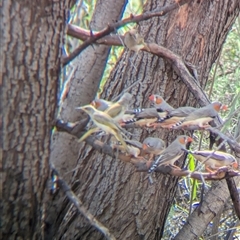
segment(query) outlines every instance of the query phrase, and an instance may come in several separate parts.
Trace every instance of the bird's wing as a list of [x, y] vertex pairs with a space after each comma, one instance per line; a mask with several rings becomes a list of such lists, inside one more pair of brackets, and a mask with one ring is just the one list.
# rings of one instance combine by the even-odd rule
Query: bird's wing
[[122, 111], [123, 110], [123, 106], [122, 106], [118, 103], [116, 103], [114, 104], [107, 109], [105, 110], [105, 114], [106, 112], [109, 116], [114, 117], [118, 116]]
[[169, 163], [171, 162], [173, 163], [179, 159], [184, 153], [182, 150], [180, 150], [176, 153], [175, 151], [175, 153], [171, 152], [165, 153], [161, 159], [159, 165], [165, 164], [169, 162]]
[[160, 161], [159, 165], [165, 164], [165, 163], [169, 162], [173, 163], [178, 159], [184, 154], [184, 151], [182, 149], [183, 146], [181, 145], [176, 141], [175, 141], [167, 147], [162, 153], [162, 157]]
[[184, 121], [188, 121], [193, 120], [200, 118], [212, 117], [212, 118], [216, 117], [217, 114], [216, 111], [215, 111], [207, 106], [202, 108], [201, 108], [194, 111], [187, 116], [184, 120]]
[[142, 143], [139, 142], [135, 140], [127, 140], [125, 141], [126, 143], [141, 149], [142, 147]]
[[210, 151], [207, 150], [203, 151], [195, 151], [194, 154], [202, 156], [206, 158], [211, 155], [210, 159], [211, 158], [219, 161], [224, 161], [224, 162], [226, 161], [230, 163], [233, 162], [237, 161], [236, 160], [231, 154], [225, 153], [218, 151]]
[[148, 108], [146, 109], [145, 109], [141, 112], [140, 113], [136, 113], [136, 117], [140, 119], [141, 118], [158, 118], [159, 116], [159, 115], [156, 109], [154, 108]]
[[111, 128], [115, 130], [118, 130], [118, 128], [116, 124], [112, 118], [106, 114], [94, 113], [93, 117], [93, 121], [94, 120], [96, 124], [98, 123], [102, 125], [107, 125]]
[[186, 117], [193, 112], [197, 110], [196, 108], [192, 107], [182, 107], [175, 109], [169, 112], [169, 116], [182, 117]]
[[157, 108], [158, 110], [165, 111], [169, 111], [167, 112], [174, 110], [174, 108], [166, 102], [164, 102], [160, 104], [156, 104], [155, 102], [154, 107]]

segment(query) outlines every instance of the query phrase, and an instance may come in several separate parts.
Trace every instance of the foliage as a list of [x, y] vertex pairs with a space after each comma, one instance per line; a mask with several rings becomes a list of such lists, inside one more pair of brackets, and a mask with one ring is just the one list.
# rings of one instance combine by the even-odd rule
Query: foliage
[[[240, 109], [239, 111], [240, 103], [240, 17], [238, 17], [230, 32], [222, 49], [219, 59], [212, 67], [209, 77], [208, 84], [205, 90], [208, 94], [212, 84], [214, 84], [212, 93], [210, 99], [214, 101], [218, 100], [229, 106], [229, 110], [224, 116], [225, 120], [229, 118], [229, 121], [224, 125], [223, 132], [232, 134], [234, 137], [240, 115]], [[190, 199], [191, 193], [194, 193], [193, 199], [197, 198], [192, 204], [193, 209], [197, 206], [200, 200], [200, 194], [201, 188], [193, 185], [192, 181], [187, 181], [187, 179], [181, 179], [179, 182], [178, 188], [175, 200], [166, 222], [164, 235], [163, 239], [171, 239], [176, 235], [187, 220], [190, 203]], [[231, 199], [224, 208], [219, 224], [218, 232], [222, 232], [218, 235], [218, 239], [225, 239], [228, 229], [232, 228], [237, 221], [237, 216], [234, 214]], [[213, 221], [203, 234], [202, 239], [208, 239], [212, 234]], [[204, 133], [204, 137], [201, 139], [205, 139], [201, 144], [203, 149], [208, 149], [208, 133]], [[240, 235], [240, 229], [237, 228], [233, 239], [237, 239]], [[201, 138], [201, 134], [196, 134], [197, 143]], [[191, 147], [194, 149], [198, 149], [198, 145]], [[190, 169], [193, 164], [191, 160]], [[210, 186], [207, 186], [206, 192]], [[195, 189], [199, 190], [195, 193]], [[235, 112], [235, 115], [231, 114]]]

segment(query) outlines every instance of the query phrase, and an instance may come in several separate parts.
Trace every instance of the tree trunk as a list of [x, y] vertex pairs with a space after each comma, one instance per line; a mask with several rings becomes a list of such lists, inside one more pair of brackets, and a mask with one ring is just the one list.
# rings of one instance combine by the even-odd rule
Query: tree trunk
[[[74, 171], [72, 180], [73, 188], [85, 205], [94, 216], [108, 227], [117, 239], [160, 239], [162, 235], [165, 221], [173, 200], [177, 183], [177, 178], [155, 173], [154, 184], [150, 185], [146, 179], [146, 173], [135, 172], [134, 167], [128, 163], [124, 163], [117, 159], [113, 159], [88, 147], [80, 152], [77, 165], [78, 169]], [[167, 48], [180, 55], [184, 61], [196, 66], [199, 84], [204, 88], [207, 82], [207, 77], [212, 65], [217, 57], [228, 32], [239, 11], [235, 1], [230, 0], [208, 1], [200, 1], [194, 0], [163, 17], [158, 17], [140, 23], [139, 29], [147, 42], [155, 42]], [[197, 106], [196, 100], [169, 63], [164, 59], [142, 52], [135, 54], [129, 51], [125, 51], [112, 73], [105, 87], [104, 98], [109, 99], [117, 95], [139, 80], [129, 91], [134, 95], [134, 107], [148, 106], [148, 96], [152, 93], [160, 93], [169, 103], [175, 107], [188, 105]], [[76, 213], [75, 209], [69, 209], [69, 213], [64, 226], [66, 237], [74, 231], [74, 239], [102, 239], [102, 235], [94, 229], [80, 216]], [[139, 134], [141, 141], [148, 135], [161, 137], [168, 142], [172, 141], [180, 131], [146, 130], [135, 129], [133, 134]], [[153, 10], [163, 4], [158, 1], [153, 0], [147, 3], [144, 10]], [[165, 1], [164, 6], [168, 5], [173, 1]], [[128, 62], [131, 56], [132, 63]]]
[[3, 70], [3, 88], [2, 92], [3, 100], [3, 156], [3, 172], [2, 176], [3, 192], [3, 202], [2, 223], [3, 239], [43, 239], [44, 215], [43, 199], [48, 193], [46, 186], [49, 173], [49, 161], [51, 130], [57, 101], [58, 79], [58, 75], [60, 71], [60, 58], [63, 35], [63, 28], [65, 20], [65, 9], [68, 2], [60, 1], [61, 2], [44, 1], [38, 2], [24, 0], [26, 1], [3, 1], [2, 15], [3, 29], [2, 62], [5, 67]]
[[[95, 98], [106, 64], [109, 55], [110, 47], [108, 46], [94, 44], [82, 52], [80, 56], [73, 60], [72, 65], [74, 72], [69, 84], [70, 86], [66, 99], [63, 101], [59, 116], [63, 120], [73, 122], [78, 121], [83, 116], [81, 111], [75, 109], [76, 107], [90, 103]], [[66, 133], [60, 132], [56, 132], [53, 136], [51, 157], [51, 161], [61, 174], [64, 175], [64, 179], [69, 183], [74, 183], [74, 174], [73, 169], [78, 166], [79, 144], [76, 138]], [[127, 1], [125, 0], [118, 1], [112, 0], [98, 0], [96, 4], [92, 20], [90, 25], [92, 31], [101, 30], [107, 26], [107, 24], [114, 22], [117, 20], [121, 19]], [[46, 221], [49, 227], [46, 231], [46, 239], [52, 239], [53, 237], [60, 238], [65, 231], [64, 227], [58, 227], [62, 224], [62, 220], [65, 215], [67, 210], [66, 205], [68, 202], [64, 201], [64, 198], [58, 195], [48, 207], [48, 212]], [[74, 234], [68, 232], [67, 235], [70, 240], [75, 238]], [[86, 149], [85, 145], [81, 144], [84, 150]]]

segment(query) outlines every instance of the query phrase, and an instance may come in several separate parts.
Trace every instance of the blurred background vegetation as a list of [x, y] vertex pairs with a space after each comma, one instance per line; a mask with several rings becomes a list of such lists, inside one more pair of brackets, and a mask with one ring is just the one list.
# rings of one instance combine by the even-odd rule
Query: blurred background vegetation
[[[225, 134], [234, 136], [236, 138], [240, 132], [240, 16], [239, 16], [228, 35], [224, 45], [222, 47], [220, 55], [214, 64], [208, 78], [208, 82], [205, 90], [211, 101], [220, 101], [229, 106], [229, 110], [221, 115], [223, 119], [224, 123], [222, 130]], [[200, 183], [194, 182], [188, 178], [183, 178], [179, 180], [179, 185], [175, 199], [166, 223], [163, 239], [172, 239], [179, 231], [188, 218], [191, 205], [193, 209], [198, 206], [201, 187]], [[240, 239], [240, 224], [233, 211], [231, 198], [223, 210], [219, 221], [212, 222], [205, 231], [201, 239], [210, 239], [214, 225], [219, 225], [218, 230], [220, 233], [216, 239]], [[91, 19], [95, 6], [96, 0], [79, 0], [69, 13], [69, 17], [68, 22], [89, 30]], [[99, 94], [103, 91], [105, 83], [111, 71], [115, 65], [118, 59], [121, 55], [124, 47], [112, 47], [111, 51], [102, 80], [99, 90]], [[129, 0], [123, 16], [127, 17], [131, 14], [141, 14], [145, 1], [141, 0]], [[67, 36], [65, 45], [63, 50], [67, 54], [81, 44], [81, 41]], [[197, 132], [194, 138], [201, 142], [201, 149], [208, 149], [208, 133], [204, 133], [203, 137]], [[72, 70], [71, 63], [63, 69], [62, 76], [62, 85], [66, 81]], [[118, 34], [122, 35], [137, 24], [129, 24], [118, 30]], [[235, 228], [234, 234], [230, 236], [228, 229]], [[194, 168], [194, 159], [189, 159], [191, 163], [189, 168]], [[211, 182], [208, 182], [205, 191], [211, 186]], [[191, 148], [196, 149], [200, 147], [196, 145]]]

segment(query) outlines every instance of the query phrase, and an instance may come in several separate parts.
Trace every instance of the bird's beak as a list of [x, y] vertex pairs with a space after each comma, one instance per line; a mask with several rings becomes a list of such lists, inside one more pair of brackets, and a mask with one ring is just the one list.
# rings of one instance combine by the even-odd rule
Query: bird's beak
[[193, 142], [193, 139], [190, 137], [189, 136], [186, 140], [188, 144], [188, 142]]
[[147, 144], [144, 143], [142, 146], [142, 149], [145, 150], [147, 149]]
[[154, 95], [150, 95], [149, 98], [150, 101], [154, 101]]
[[232, 165], [234, 169], [238, 169], [238, 163], [236, 162], [235, 161]]
[[221, 108], [221, 110], [225, 111], [228, 110], [228, 106], [226, 105], [222, 105]]

